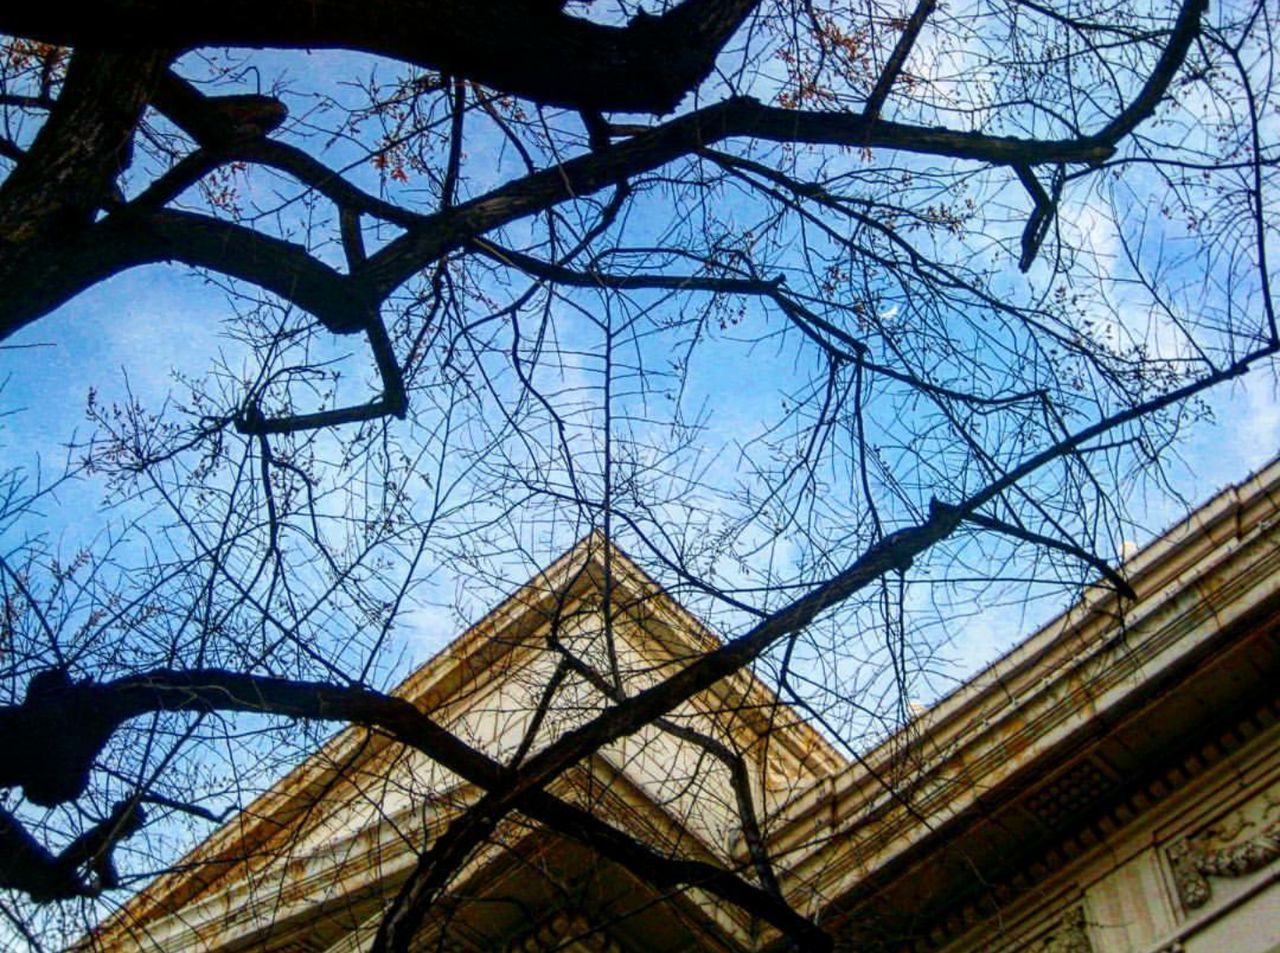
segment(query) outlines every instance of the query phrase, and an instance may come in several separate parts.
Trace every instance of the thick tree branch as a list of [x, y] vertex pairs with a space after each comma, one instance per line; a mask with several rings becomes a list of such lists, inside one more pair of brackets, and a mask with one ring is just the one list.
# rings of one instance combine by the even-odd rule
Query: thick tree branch
[[1051, 162], [1102, 162], [1114, 152], [1113, 144], [1092, 139], [1041, 141], [956, 132], [871, 120], [859, 115], [784, 110], [744, 98], [736, 98], [680, 117], [601, 152], [590, 153], [519, 179], [469, 201], [427, 217], [370, 258], [367, 278], [380, 295], [388, 294], [429, 262], [492, 230], [571, 199], [591, 194], [728, 138], [746, 137], [768, 141], [879, 147], [999, 164], [1024, 165]]
[[110, 854], [117, 843], [140, 830], [145, 822], [145, 816], [136, 799], [117, 803], [109, 816], [72, 841], [61, 853], [54, 855], [35, 839], [14, 815], [0, 807], [0, 888], [22, 890], [37, 902], [97, 896], [104, 890], [118, 887], [118, 878]]
[[0, 277], [23, 249], [56, 241], [88, 225], [112, 193], [116, 178], [131, 163], [133, 134], [143, 110], [170, 57], [162, 50], [121, 54], [103, 53], [89, 49], [76, 52], [71, 59], [61, 94], [24, 157], [0, 185]]
[[[1097, 134], [1067, 140], [1037, 141], [904, 125], [861, 115], [785, 110], [740, 97], [699, 110], [617, 144], [517, 180], [487, 194], [429, 216], [416, 216], [359, 191], [299, 151], [262, 137], [284, 118], [280, 103], [263, 96], [207, 97], [165, 70], [169, 53], [76, 53], [63, 90], [37, 140], [0, 188], [0, 278], [8, 291], [0, 320], [2, 339], [101, 279], [138, 264], [175, 259], [250, 280], [312, 312], [331, 330], [343, 334], [368, 328], [370, 308], [422, 268], [492, 229], [651, 170], [705, 146], [731, 137], [892, 149], [1012, 166], [1025, 178], [1033, 165], [1105, 161], [1119, 141], [1152, 114], [1200, 30], [1205, 0], [1186, 0], [1158, 63], [1136, 100]], [[144, 103], [153, 96], [157, 105], [201, 141], [289, 171], [344, 206], [377, 214], [410, 230], [374, 255], [362, 273], [368, 290], [340, 280], [296, 245], [192, 217], [180, 231], [173, 217], [147, 223], [115, 248], [102, 247], [120, 234], [84, 234], [127, 158], [128, 144]], [[88, 31], [85, 36], [119, 38], [125, 48], [158, 43], [166, 30], [179, 30], [168, 7], [144, 0], [116, 0], [79, 17], [57, 12], [61, 4], [19, 5], [0, 13], [0, 28], [39, 37], [42, 30]], [[214, 30], [250, 24], [265, 44], [273, 30], [324, 30], [352, 15], [349, 6], [335, 1], [308, 5], [307, 17], [289, 18], [290, 2], [275, 3], [268, 14], [238, 3], [208, 18]], [[746, 0], [688, 0], [660, 18], [641, 18], [621, 32], [665, 29], [678, 20], [687, 35], [716, 40], [752, 7]], [[530, 16], [527, 5], [504, 0], [459, 11], [451, 4], [386, 0], [353, 18], [376, 32], [440, 6], [444, 15], [465, 21], [467, 35], [480, 35], [485, 15]], [[147, 202], [168, 201], [214, 160], [193, 160]], [[1027, 261], [1048, 218], [1040, 200], [1023, 261]], [[539, 20], [603, 29], [558, 15], [536, 14]], [[109, 17], [115, 30], [91, 30], [97, 15]]]
[[[25, 256], [23, 269], [15, 269], [0, 316], [0, 339], [40, 317], [94, 283], [132, 266], [173, 259], [247, 280], [298, 304], [336, 334], [366, 330], [372, 308], [423, 267], [491, 230], [651, 170], [712, 143], [738, 135], [774, 141], [876, 146], [1016, 166], [1052, 163], [1103, 161], [1114, 152], [1114, 145], [1094, 139], [1035, 141], [902, 125], [859, 116], [782, 110], [748, 99], [734, 99], [679, 118], [615, 146], [521, 178], [474, 199], [427, 216], [396, 215], [409, 231], [371, 256], [359, 274], [347, 279], [312, 257], [301, 247], [240, 226], [189, 213], [128, 208], [41, 255]], [[327, 182], [328, 192], [377, 214], [385, 212], [326, 174], [322, 166], [304, 161], [296, 151], [259, 140], [237, 144], [236, 149], [270, 154], [315, 182]], [[5, 255], [0, 247], [0, 268], [5, 268]]]
[[125, 50], [152, 47], [246, 46], [303, 49], [330, 48], [356, 50], [388, 56], [546, 104], [598, 110], [655, 113], [669, 112], [709, 74], [722, 47], [756, 6], [759, 0], [685, 0], [658, 16], [640, 14], [624, 27], [604, 26], [556, 12], [526, 0], [482, 0], [461, 4], [443, 0], [274, 0], [264, 3], [241, 0], [201, 0], [177, 6], [162, 0], [107, 0], [89, 5], [53, 0], [47, 4], [6, 5], [0, 9], [0, 31], [66, 46], [103, 42]]
[[[0, 245], [0, 268], [13, 272], [0, 313], [0, 340], [100, 281], [128, 268], [160, 261], [175, 260], [250, 281], [301, 306], [337, 334], [365, 330], [373, 306], [423, 267], [490, 230], [581, 195], [622, 183], [637, 173], [651, 170], [706, 144], [737, 134], [770, 139], [862, 144], [869, 133], [872, 144], [1000, 162], [1083, 161], [1107, 157], [1111, 148], [1074, 142], [1044, 143], [867, 122], [863, 117], [788, 112], [740, 98], [685, 116], [601, 153], [592, 153], [522, 178], [475, 199], [428, 216], [394, 215], [409, 231], [373, 255], [359, 275], [348, 279], [310, 256], [303, 247], [240, 226], [192, 213], [129, 207], [88, 229], [82, 228], [56, 245], [18, 256]], [[236, 144], [233, 151], [278, 162], [342, 201], [391, 219], [386, 203], [363, 195], [287, 146], [259, 140]], [[203, 167], [193, 158], [193, 169], [160, 196], [144, 195], [145, 205], [170, 196]]]
[[375, 305], [359, 284], [315, 259], [301, 246], [204, 215], [180, 211], [125, 208], [56, 245], [23, 257], [25, 271], [6, 285], [6, 298], [0, 312], [0, 339], [43, 316], [82, 291], [119, 272], [145, 264], [175, 261], [245, 280], [277, 294], [310, 312], [330, 331], [340, 334], [364, 331]]
[[263, 138], [282, 124], [287, 117], [287, 108], [278, 98], [259, 94], [207, 96], [169, 69], [161, 76], [150, 103], [204, 147], [222, 148]]
[[[162, 78], [151, 104], [203, 147], [181, 161], [133, 202], [138, 206], [160, 207], [215, 166], [235, 161], [251, 162], [284, 172], [333, 201], [341, 210], [371, 214], [386, 221], [406, 227], [420, 222], [425, 217], [372, 195], [350, 184], [339, 172], [328, 167], [298, 147], [268, 138], [267, 134], [284, 120], [287, 113], [285, 105], [274, 97], [255, 95], [209, 97], [170, 70]], [[175, 185], [165, 184], [170, 178], [177, 180]]]
[[[67, 253], [67, 246], [81, 239], [99, 210], [112, 199], [117, 177], [131, 162], [133, 134], [149, 95], [166, 66], [170, 54], [156, 50], [134, 53], [103, 53], [88, 49], [73, 54], [60, 97], [32, 143], [0, 185], [0, 287], [5, 287], [5, 305], [0, 311], [0, 339], [87, 286], [77, 284], [67, 295], [49, 294], [59, 281], [60, 258]], [[34, 308], [25, 307], [28, 293], [36, 303]]]
[[380, 315], [375, 312], [368, 318], [366, 333], [383, 388], [382, 394], [369, 403], [308, 413], [269, 418], [264, 416], [256, 403], [251, 402], [234, 422], [238, 432], [265, 437], [274, 434], [286, 434], [378, 419], [389, 416], [404, 420], [408, 407], [408, 399], [402, 370], [394, 352], [393, 346]]
[[[723, 742], [705, 733], [664, 717], [656, 720], [654, 724], [663, 731], [705, 751], [722, 763], [729, 770], [745, 842], [761, 886], [771, 894], [781, 897], [782, 893], [769, 856], [755, 806], [748, 764], [743, 756]], [[562, 665], [570, 668], [615, 704], [624, 697], [610, 681], [556, 641], [553, 646], [562, 654]]]
[[770, 891], [754, 886], [735, 873], [702, 861], [671, 857], [658, 853], [626, 834], [600, 821], [590, 814], [572, 805], [552, 799], [551, 803], [543, 804], [540, 800], [524, 810], [558, 831], [593, 847], [604, 857], [618, 863], [660, 889], [689, 885], [702, 889], [768, 922], [794, 941], [800, 950], [824, 953], [833, 947], [832, 939], [811, 921], [797, 912]]
[[1057, 200], [1062, 181], [1061, 171], [1055, 177], [1054, 195], [1050, 196], [1041, 184], [1031, 168], [1024, 166], [1015, 166], [1015, 172], [1033, 200], [1033, 209], [1022, 234], [1019, 267], [1024, 273], [1029, 270], [1035, 259], [1052, 223], [1057, 207]]
[[0, 158], [4, 158], [16, 163], [21, 161], [27, 153], [11, 140], [0, 135]]
[[1136, 98], [1099, 132], [1095, 138], [1113, 143], [1118, 142], [1132, 132], [1143, 122], [1152, 116], [1158, 104], [1164, 97], [1197, 37], [1201, 35], [1203, 15], [1208, 10], [1208, 0], [1183, 0], [1168, 42]]
[[863, 112], [866, 117], [873, 119], [878, 117], [891, 90], [901, 73], [907, 57], [913, 47], [926, 20], [936, 6], [936, 0], [918, 0], [917, 6], [904, 25], [903, 31], [868, 98]]
[[[6, 759], [0, 759], [0, 788], [21, 787], [31, 802], [48, 807], [71, 800], [85, 792], [92, 764], [114, 731], [127, 720], [158, 711], [193, 713], [244, 712], [363, 725], [382, 730], [396, 740], [418, 750], [470, 782], [488, 790], [503, 786], [511, 771], [464, 742], [405, 700], [356, 686], [340, 686], [208, 669], [184, 671], [160, 670], [110, 682], [72, 681], [62, 670], [47, 670], [32, 679], [22, 705], [0, 707], [0, 736], [11, 741]], [[587, 843], [661, 888], [691, 883], [760, 916], [815, 951], [830, 948], [821, 931], [772, 894], [745, 881], [733, 872], [707, 863], [663, 856], [580, 808], [543, 791], [532, 791], [520, 803], [519, 810], [555, 830]], [[0, 838], [0, 869], [7, 870], [37, 864], [41, 871], [51, 855], [18, 826], [11, 845]], [[97, 827], [63, 854], [77, 865], [104, 852]], [[118, 820], [110, 829], [122, 837], [136, 829]], [[14, 873], [14, 877], [30, 878], [42, 874]]]

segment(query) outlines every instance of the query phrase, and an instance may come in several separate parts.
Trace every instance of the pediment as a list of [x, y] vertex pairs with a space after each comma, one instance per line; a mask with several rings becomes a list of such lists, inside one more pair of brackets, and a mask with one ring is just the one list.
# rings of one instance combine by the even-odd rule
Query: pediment
[[[354, 920], [381, 906], [425, 840], [436, 835], [480, 792], [427, 758], [359, 728], [347, 728], [330, 740], [179, 864], [180, 873], [163, 876], [127, 905], [118, 920], [149, 921], [152, 933], [173, 927], [163, 949], [204, 949], [211, 930], [222, 933], [229, 950], [257, 935], [261, 915], [254, 897], [269, 897], [281, 910], [265, 922], [283, 922], [291, 902], [310, 911], [347, 909]], [[607, 552], [602, 536], [593, 533], [520, 588], [394, 689], [474, 747], [503, 762], [535, 750], [609, 706], [611, 694], [637, 692], [719, 644], [719, 639], [616, 548]], [[765, 807], [771, 810], [844, 765], [829, 744], [750, 674], [741, 674], [670, 713], [670, 730], [651, 726], [608, 747], [555, 784], [556, 793], [580, 802], [651, 844], [677, 844], [689, 856], [731, 861], [737, 826], [727, 769], [686, 736], [701, 735], [743, 757]]]

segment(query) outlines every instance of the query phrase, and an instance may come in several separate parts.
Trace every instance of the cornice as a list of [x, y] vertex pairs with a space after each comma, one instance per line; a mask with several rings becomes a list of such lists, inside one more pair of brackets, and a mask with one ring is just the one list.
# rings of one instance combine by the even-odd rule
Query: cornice
[[[1061, 905], [1061, 896], [1079, 891], [1080, 867], [1089, 865], [1101, 845], [1107, 845], [1107, 869], [1114, 869], [1160, 842], [1176, 848], [1184, 842], [1186, 828], [1195, 829], [1198, 814], [1221, 813], [1223, 800], [1240, 799], [1241, 777], [1251, 777], [1250, 791], [1274, 783], [1280, 775], [1275, 743], [1280, 737], [1280, 698], [1271, 698], [1238, 719], [1234, 719], [1147, 777], [1124, 785], [1086, 818], [1073, 823], [1070, 830], [1023, 865], [1013, 877], [988, 885], [985, 894], [955, 903], [946, 916], [934, 924], [927, 935], [904, 949], [925, 953], [946, 947], [957, 953], [982, 950], [986, 953], [1011, 953], [1022, 948], [1023, 927], [1011, 924], [1005, 941], [998, 942], [988, 924], [996, 910], [1027, 899], [1035, 889], [1037, 899], [1030, 914], [1018, 914], [1016, 919], [1035, 921], [1044, 913]], [[1209, 786], [1196, 792], [1192, 806], [1182, 794], [1208, 780]]]
[[[1116, 596], [1096, 590], [910, 726], [910, 735], [892, 738], [840, 775], [820, 783], [789, 805], [787, 822], [774, 827], [770, 844], [776, 854], [792, 856], [790, 891], [833, 899], [977, 804], [990, 802], [1000, 784], [1065, 744], [1073, 733], [1101, 730], [1125, 703], [1151, 689], [1156, 681], [1201, 652], [1241, 617], [1280, 594], [1280, 544], [1273, 529], [1280, 506], [1280, 465], [1273, 465], [1246, 483], [1220, 494], [1198, 515], [1176, 527], [1133, 560], [1132, 581], [1141, 598], [1117, 617]], [[913, 763], [910, 779], [896, 792], [886, 791], [879, 778], [900, 770], [905, 751]]]

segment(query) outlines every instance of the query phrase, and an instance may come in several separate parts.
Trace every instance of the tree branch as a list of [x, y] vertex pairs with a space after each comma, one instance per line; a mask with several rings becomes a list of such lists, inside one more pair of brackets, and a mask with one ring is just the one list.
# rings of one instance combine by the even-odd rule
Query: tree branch
[[57, 244], [24, 257], [24, 271], [6, 284], [6, 297], [0, 312], [0, 339], [13, 333], [97, 283], [124, 270], [146, 264], [173, 260], [248, 281], [291, 301], [312, 314], [332, 333], [343, 334], [365, 331], [373, 308], [372, 300], [357, 280], [343, 275], [309, 255], [305, 247], [262, 234], [251, 229], [196, 213], [128, 206]]
[[[503, 787], [511, 771], [462, 741], [404, 699], [360, 688], [253, 675], [217, 669], [156, 671], [104, 683], [73, 680], [56, 668], [33, 677], [22, 705], [0, 707], [0, 736], [11, 740], [7, 757], [0, 760], [0, 787], [21, 787], [29, 801], [48, 807], [74, 799], [86, 790], [92, 765], [113, 732], [127, 720], [158, 711], [191, 713], [248, 712], [294, 718], [333, 721], [378, 728], [483, 789]], [[530, 791], [518, 809], [552, 829], [582, 840], [660, 888], [691, 883], [762, 917], [788, 935], [808, 943], [805, 949], [829, 950], [829, 942], [820, 930], [773, 894], [752, 885], [733, 872], [707, 863], [663, 856], [580, 808], [542, 791]], [[0, 841], [0, 857], [12, 857], [5, 869], [36, 862], [44, 848], [18, 827], [12, 847]], [[82, 860], [99, 852], [87, 849], [103, 842], [92, 830], [70, 856]]]
[[1115, 143], [1128, 135], [1153, 114], [1185, 60], [1190, 48], [1202, 31], [1202, 18], [1208, 7], [1208, 0], [1183, 0], [1168, 42], [1138, 96], [1095, 136], [1098, 140]]
[[[99, 210], [111, 199], [118, 175], [131, 163], [133, 134], [151, 91], [170, 58], [164, 49], [135, 53], [105, 53], [81, 49], [72, 56], [60, 95], [32, 143], [0, 185], [0, 284], [5, 290], [5, 305], [0, 311], [0, 340], [86, 286], [78, 285], [67, 295], [52, 294], [44, 285], [59, 284], [60, 259], [67, 245], [81, 239]], [[25, 307], [24, 292], [40, 303], [33, 310]]]
[[[663, 717], [654, 722], [655, 726], [677, 738], [702, 749], [718, 760], [729, 770], [745, 842], [761, 886], [772, 895], [781, 897], [782, 893], [768, 853], [754, 802], [747, 761], [743, 756], [719, 740], [705, 733]], [[614, 703], [624, 698], [611, 682], [556, 641], [553, 645], [562, 654], [562, 665], [569, 667]]]
[[[110, 854], [117, 843], [140, 830], [145, 822], [145, 815], [135, 798], [116, 804], [109, 816], [72, 841], [61, 853], [54, 855], [34, 838], [14, 815], [0, 807], [0, 888], [23, 890], [36, 902], [43, 903], [79, 897], [93, 897], [118, 886], [118, 878]], [[93, 878], [87, 880], [80, 872], [85, 866]]]
[[1054, 195], [1051, 197], [1041, 184], [1032, 169], [1026, 166], [1016, 166], [1015, 171], [1033, 201], [1033, 210], [1025, 226], [1021, 239], [1020, 270], [1025, 273], [1029, 270], [1035, 259], [1052, 223], [1057, 207], [1058, 194], [1063, 180], [1060, 172], [1055, 178]]
[[0, 7], [0, 31], [66, 46], [94, 43], [130, 50], [146, 47], [244, 46], [301, 49], [348, 49], [388, 56], [546, 104], [607, 111], [662, 113], [670, 111], [709, 74], [722, 47], [755, 7], [759, 0], [684, 0], [658, 16], [638, 14], [624, 27], [606, 26], [544, 9], [526, 0], [478, 0], [460, 5], [449, 0], [275, 0], [266, 4], [244, 0], [196, 0], [178, 7], [163, 0], [105, 0], [88, 6], [63, 0], [44, 3]]
[[1038, 533], [977, 512], [972, 512], [965, 516], [965, 521], [1030, 543], [1063, 552], [1076, 558], [1095, 568], [1127, 599], [1136, 600], [1137, 596], [1128, 581], [1104, 560], [1074, 544]]
[[[38, 255], [24, 257], [22, 268], [13, 267], [0, 317], [0, 340], [52, 310], [92, 284], [129, 267], [174, 259], [248, 280], [291, 301], [316, 316], [327, 329], [340, 334], [366, 330], [373, 307], [425, 266], [489, 231], [561, 203], [615, 185], [728, 137], [743, 136], [774, 141], [883, 147], [1007, 165], [1103, 161], [1114, 152], [1114, 145], [1088, 137], [1074, 140], [1038, 141], [925, 128], [867, 119], [863, 116], [782, 110], [739, 97], [692, 113], [603, 151], [588, 154], [516, 180], [476, 198], [423, 217], [404, 213], [386, 217], [409, 230], [374, 254], [357, 276], [344, 277], [310, 256], [303, 247], [229, 223], [191, 213], [128, 207]], [[360, 204], [375, 214], [387, 213], [388, 206], [342, 184], [318, 163], [309, 162], [293, 150], [261, 139], [235, 146], [290, 167], [313, 183], [324, 183], [337, 200]], [[4, 269], [5, 250], [0, 246], [0, 269]]]
[[170, 56], [164, 50], [149, 50], [144, 53], [115, 54], [81, 50], [72, 55], [61, 93], [25, 155], [0, 185], [0, 277], [21, 249], [59, 240], [74, 230], [87, 226], [112, 192], [116, 178], [131, 162], [133, 133], [147, 101]]
[[150, 103], [204, 147], [222, 148], [263, 138], [283, 123], [288, 114], [287, 106], [275, 97], [258, 94], [208, 96], [169, 69], [160, 77]]
[[919, 0], [915, 9], [905, 25], [903, 31], [866, 102], [863, 112], [864, 116], [870, 119], [878, 118], [885, 102], [905, 63], [906, 59], [915, 43], [927, 17], [932, 13], [936, 5], [936, 0]]
[[867, 119], [860, 115], [783, 110], [745, 98], [735, 98], [688, 114], [599, 152], [593, 152], [513, 181], [484, 195], [421, 219], [414, 227], [369, 258], [367, 279], [384, 297], [428, 263], [501, 226], [628, 179], [723, 140], [739, 136], [772, 141], [887, 148], [1006, 165], [1031, 165], [1049, 162], [1102, 162], [1114, 152], [1113, 144], [1087, 139], [1043, 141], [955, 132]]
[[[1276, 353], [1277, 347], [1269, 344], [1226, 368], [1092, 424], [1033, 455], [955, 506], [934, 500], [927, 519], [887, 535], [866, 549], [847, 569], [767, 617], [745, 633], [704, 654], [672, 676], [614, 705], [588, 722], [568, 732], [508, 774], [501, 787], [492, 788], [449, 829], [459, 831], [454, 839], [427, 853], [411, 881], [417, 880], [421, 888], [404, 897], [408, 905], [394, 907], [395, 920], [389, 915], [378, 936], [390, 945], [374, 947], [400, 952], [451, 873], [459, 855], [469, 854], [469, 839], [494, 826], [529, 793], [540, 788], [595, 751], [654, 722], [694, 696], [750, 664], [775, 642], [801, 631], [822, 613], [892, 571], [905, 572], [917, 557], [948, 536], [972, 514], [1045, 464], [1075, 451], [1088, 442], [1124, 424], [1181, 401], [1245, 372], [1249, 362]], [[441, 869], [432, 869], [426, 861], [437, 860]]]

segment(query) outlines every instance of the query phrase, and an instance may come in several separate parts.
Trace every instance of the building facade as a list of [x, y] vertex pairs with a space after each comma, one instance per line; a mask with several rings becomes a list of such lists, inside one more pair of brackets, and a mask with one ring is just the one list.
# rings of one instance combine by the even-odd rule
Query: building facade
[[[612, 745], [558, 779], [550, 788], [660, 851], [745, 870], [751, 863], [741, 823], [744, 784], [784, 896], [849, 950], [1070, 953], [1280, 953], [1280, 467], [1279, 462], [1216, 497], [1125, 564], [1134, 602], [1100, 587], [881, 745], [851, 762], [751, 675], [736, 675], [672, 713], [666, 722]], [[99, 950], [354, 952], [367, 948], [382, 913], [426, 842], [479, 793], [429, 760], [361, 730], [345, 730], [126, 905], [90, 939]], [[613, 665], [630, 692], [652, 683], [716, 644], [714, 636], [619, 553], [605, 567], [599, 538], [580, 544], [460, 637], [397, 690], [475, 746], [502, 760], [541, 746], [610, 704], [606, 691], [564, 661], [576, 657], [594, 671]], [[786, 944], [767, 923], [694, 887], [664, 891], [573, 842], [514, 817], [459, 875], [417, 941], [422, 950], [511, 951], [782, 950]], [[600, 636], [607, 587], [612, 649]], [[554, 707], [540, 703], [552, 679], [561, 687]]]

